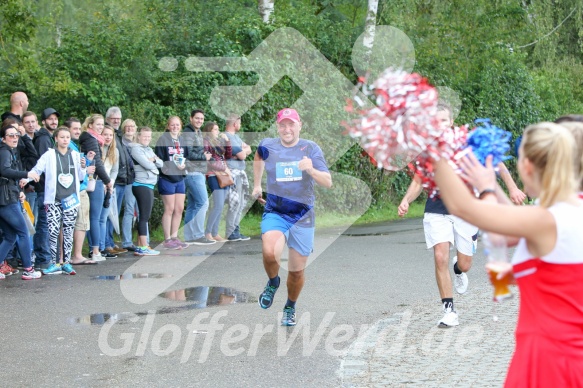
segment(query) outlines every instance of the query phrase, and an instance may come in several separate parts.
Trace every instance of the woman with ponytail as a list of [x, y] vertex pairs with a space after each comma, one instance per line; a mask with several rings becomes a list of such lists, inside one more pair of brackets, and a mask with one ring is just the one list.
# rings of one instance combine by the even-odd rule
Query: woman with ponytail
[[87, 234], [90, 249], [89, 258], [95, 261], [101, 261], [106, 260], [106, 256], [102, 255], [99, 248], [101, 237], [100, 217], [103, 209], [106, 189], [111, 193], [113, 186], [113, 182], [107, 173], [103, 163], [102, 150], [105, 140], [101, 134], [104, 128], [104, 119], [102, 115], [98, 114], [94, 114], [86, 118], [82, 126], [82, 133], [80, 136], [79, 141], [81, 152], [87, 154], [92, 150], [95, 154], [94, 160], [96, 177], [89, 176], [89, 180], [95, 179], [94, 191], [87, 190], [90, 201], [90, 229]]
[[471, 154], [461, 162], [463, 174], [480, 193], [481, 201], [470, 194], [462, 181], [445, 160], [436, 161], [436, 180], [441, 196], [450, 212], [488, 232], [496, 233], [518, 241], [511, 264], [498, 274], [499, 279], [510, 275], [517, 283], [521, 292], [519, 316], [516, 332], [516, 347], [505, 383], [506, 387], [562, 386], [583, 386], [583, 247], [583, 201], [577, 197], [580, 176], [576, 175], [581, 161], [578, 146], [569, 130], [559, 124], [544, 122], [526, 127], [520, 146], [517, 167], [526, 191], [530, 197], [539, 198], [536, 206], [514, 206], [498, 202], [502, 194], [489, 158], [484, 169]]

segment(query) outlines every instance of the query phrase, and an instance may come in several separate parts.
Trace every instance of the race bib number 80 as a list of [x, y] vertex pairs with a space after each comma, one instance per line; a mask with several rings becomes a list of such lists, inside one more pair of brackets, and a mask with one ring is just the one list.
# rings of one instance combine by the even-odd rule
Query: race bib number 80
[[299, 161], [294, 161], [292, 162], [280, 162], [276, 163], [276, 181], [279, 182], [294, 181], [298, 181], [302, 180], [302, 172], [299, 168]]

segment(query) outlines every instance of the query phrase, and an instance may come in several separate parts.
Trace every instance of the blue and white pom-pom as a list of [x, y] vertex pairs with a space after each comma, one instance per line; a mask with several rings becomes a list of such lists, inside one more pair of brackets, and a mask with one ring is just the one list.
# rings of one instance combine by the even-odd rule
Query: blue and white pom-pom
[[492, 124], [488, 117], [483, 119], [477, 119], [474, 121], [477, 125], [468, 135], [466, 148], [470, 148], [478, 160], [485, 166], [487, 155], [493, 155], [492, 165], [495, 167], [500, 163], [512, 157], [505, 154], [510, 150], [511, 133]]

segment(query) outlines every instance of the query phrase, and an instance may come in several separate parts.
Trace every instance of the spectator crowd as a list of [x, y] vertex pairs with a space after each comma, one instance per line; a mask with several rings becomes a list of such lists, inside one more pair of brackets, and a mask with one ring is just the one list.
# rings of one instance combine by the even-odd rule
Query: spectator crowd
[[[41, 274], [76, 274], [74, 265], [93, 265], [127, 252], [140, 256], [157, 256], [161, 252], [150, 247], [149, 233], [156, 188], [164, 206], [161, 224], [165, 240], [159, 246], [168, 250], [184, 249], [190, 245], [205, 245], [250, 239], [241, 233], [239, 225], [249, 191], [249, 183], [245, 170], [245, 160], [252, 150], [240, 137], [241, 119], [236, 114], [227, 117], [225, 131], [221, 132], [217, 123], [204, 121], [205, 113], [198, 109], [192, 111], [186, 126], [178, 116], [169, 117], [163, 134], [154, 142], [152, 138], [153, 130], [146, 126], [138, 127], [135, 121], [129, 118], [123, 120], [119, 107], [110, 107], [104, 115], [93, 114], [83, 119], [72, 117], [64, 119], [56, 109], [49, 107], [40, 112], [40, 123], [37, 114], [28, 110], [28, 96], [22, 92], [14, 92], [10, 99], [10, 110], [1, 115], [0, 173], [0, 279], [19, 273], [24, 280], [41, 278]], [[226, 202], [227, 206], [225, 236], [219, 235], [219, 226]], [[85, 239], [89, 248], [88, 257], [82, 255]], [[184, 239], [179, 238], [178, 232], [183, 223]], [[114, 242], [114, 234], [119, 234], [119, 245]], [[138, 228], [134, 239], [134, 226]]]

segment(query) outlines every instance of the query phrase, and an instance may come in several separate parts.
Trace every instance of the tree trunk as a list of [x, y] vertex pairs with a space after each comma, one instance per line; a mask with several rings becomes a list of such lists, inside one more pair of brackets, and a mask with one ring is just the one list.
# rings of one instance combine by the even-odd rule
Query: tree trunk
[[274, 1], [276, 0], [258, 0], [258, 8], [260, 15], [265, 23], [269, 23], [269, 20], [270, 16], [274, 9]]
[[368, 10], [366, 19], [365, 24], [365, 35], [363, 41], [367, 55], [371, 53], [374, 42], [376, 25], [376, 21], [378, 6], [378, 0], [368, 0]]

